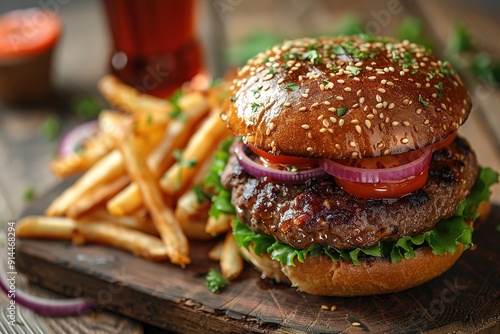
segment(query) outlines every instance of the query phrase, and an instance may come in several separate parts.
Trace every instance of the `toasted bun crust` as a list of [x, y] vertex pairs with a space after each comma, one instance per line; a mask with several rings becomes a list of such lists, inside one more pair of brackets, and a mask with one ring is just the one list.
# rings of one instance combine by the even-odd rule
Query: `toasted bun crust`
[[283, 266], [278, 262], [271, 259], [267, 253], [259, 257], [251, 250], [242, 249], [243, 254], [258, 270], [264, 273], [266, 277], [272, 278], [280, 282], [288, 282], [299, 290], [313, 295], [334, 296], [361, 296], [397, 292], [417, 286], [437, 277], [446, 271], [458, 260], [463, 250], [462, 243], [453, 255], [447, 254], [440, 256], [434, 255], [430, 247], [423, 247], [416, 250], [414, 259], [403, 259], [399, 262], [394, 264], [388, 260], [379, 258], [362, 261], [359, 266], [344, 260], [333, 262], [328, 256], [307, 257], [303, 263], [296, 261], [296, 267]]
[[306, 39], [286, 41], [250, 59], [238, 72], [230, 87], [221, 117], [236, 135], [242, 135], [245, 142], [272, 153], [299, 156], [339, 158], [373, 157], [404, 152], [424, 147], [441, 140], [458, 129], [468, 116], [471, 108], [470, 96], [459, 77], [449, 66], [423, 47], [406, 41], [401, 42], [383, 37], [367, 39], [357, 36], [332, 38]]

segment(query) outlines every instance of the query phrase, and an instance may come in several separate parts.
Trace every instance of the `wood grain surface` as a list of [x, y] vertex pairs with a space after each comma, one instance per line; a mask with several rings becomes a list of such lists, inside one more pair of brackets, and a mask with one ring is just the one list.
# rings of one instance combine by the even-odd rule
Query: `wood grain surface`
[[[31, 240], [18, 240], [18, 270], [24, 272], [30, 280], [40, 285], [68, 296], [81, 296], [94, 300], [97, 309], [110, 310], [174, 332], [193, 333], [219, 332], [226, 333], [288, 333], [305, 332], [328, 333], [358, 333], [362, 332], [383, 333], [494, 333], [500, 329], [500, 264], [497, 226], [500, 222], [500, 207], [494, 206], [489, 219], [475, 233], [475, 247], [464, 254], [457, 264], [442, 276], [423, 285], [401, 293], [368, 297], [350, 298], [318, 297], [301, 293], [290, 287], [260, 279], [259, 274], [247, 265], [242, 276], [219, 294], [210, 293], [204, 286], [204, 278], [209, 269], [218, 265], [209, 260], [206, 255], [213, 243], [192, 243], [191, 252], [193, 263], [184, 270], [168, 263], [152, 263], [120, 251], [95, 245], [75, 246], [67, 242]], [[69, 184], [62, 184], [28, 208], [23, 214], [40, 214], [52, 198]], [[335, 311], [321, 309], [323, 305], [338, 307]], [[361, 326], [352, 326], [357, 321]]]

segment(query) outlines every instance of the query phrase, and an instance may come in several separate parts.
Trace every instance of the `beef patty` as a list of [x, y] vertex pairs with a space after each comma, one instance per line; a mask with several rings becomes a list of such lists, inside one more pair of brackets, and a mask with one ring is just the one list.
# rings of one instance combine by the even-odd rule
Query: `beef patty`
[[422, 189], [397, 199], [388, 199], [366, 200], [351, 196], [338, 187], [331, 177], [310, 180], [303, 184], [280, 184], [271, 182], [264, 178], [256, 179], [245, 172], [234, 155], [232, 155], [222, 175], [222, 182], [225, 187], [232, 190], [232, 202], [236, 209], [238, 218], [256, 232], [271, 235], [280, 242], [289, 244], [298, 249], [304, 249], [313, 244], [329, 245], [340, 249], [367, 248], [375, 245], [380, 241], [394, 241], [406, 235], [416, 235], [432, 229], [439, 220], [452, 216], [459, 202], [467, 196], [477, 176], [477, 163], [475, 155], [466, 140], [458, 137], [452, 144], [434, 153], [430, 164], [428, 181]]

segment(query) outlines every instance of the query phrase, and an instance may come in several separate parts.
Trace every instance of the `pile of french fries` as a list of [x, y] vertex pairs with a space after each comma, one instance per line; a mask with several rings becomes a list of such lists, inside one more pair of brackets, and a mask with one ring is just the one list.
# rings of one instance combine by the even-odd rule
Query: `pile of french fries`
[[83, 150], [64, 156], [57, 157], [51, 164], [52, 171], [61, 178], [81, 173], [80, 177], [54, 200], [46, 210], [45, 216], [31, 216], [21, 219], [17, 225], [17, 236], [21, 238], [35, 238], [71, 240], [76, 244], [98, 243], [129, 251], [136, 255], [152, 261], [169, 261], [182, 267], [190, 264], [189, 239], [206, 240], [225, 234], [224, 240], [219, 242], [209, 254], [211, 259], [219, 260], [223, 277], [233, 280], [242, 271], [243, 265], [235, 240], [230, 231], [232, 220], [230, 216], [222, 215], [217, 219], [208, 215], [210, 200], [200, 201], [193, 190], [194, 186], [200, 185], [210, 166], [214, 152], [222, 141], [230, 135], [219, 115], [224, 87], [209, 88], [202, 90], [184, 87], [182, 93], [175, 102], [145, 94], [123, 83], [111, 74], [100, 80], [98, 87], [113, 109], [101, 111], [98, 120], [99, 130], [82, 144]]

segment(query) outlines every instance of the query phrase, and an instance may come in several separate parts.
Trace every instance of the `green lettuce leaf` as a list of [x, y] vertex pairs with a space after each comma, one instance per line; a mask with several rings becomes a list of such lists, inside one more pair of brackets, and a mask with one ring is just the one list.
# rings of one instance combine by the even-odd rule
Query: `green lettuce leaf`
[[499, 175], [493, 169], [480, 167], [477, 178], [469, 196], [458, 205], [455, 213], [452, 217], [442, 220], [431, 230], [415, 236], [406, 236], [394, 242], [381, 242], [368, 249], [357, 248], [349, 251], [336, 249], [330, 246], [324, 246], [316, 244], [302, 250], [296, 249], [288, 244], [280, 243], [270, 236], [257, 233], [241, 222], [236, 219], [233, 233], [239, 246], [248, 248], [252, 243], [256, 254], [260, 255], [266, 252], [275, 260], [280, 261], [283, 265], [295, 266], [295, 260], [303, 263], [307, 256], [317, 256], [324, 253], [334, 261], [344, 260], [351, 261], [356, 265], [361, 264], [360, 259], [370, 256], [390, 258], [392, 263], [397, 263], [404, 258], [409, 259], [414, 257], [414, 248], [423, 245], [429, 245], [435, 255], [442, 255], [446, 253], [454, 254], [460, 243], [464, 245], [464, 250], [472, 245], [472, 234], [473, 228], [467, 225], [466, 220], [473, 220], [477, 218], [478, 214], [476, 210], [479, 204], [484, 201], [488, 201], [491, 194], [490, 188], [492, 184], [497, 183]]

